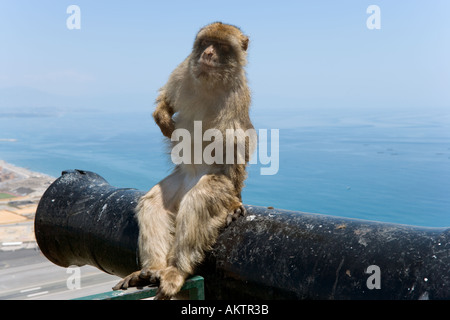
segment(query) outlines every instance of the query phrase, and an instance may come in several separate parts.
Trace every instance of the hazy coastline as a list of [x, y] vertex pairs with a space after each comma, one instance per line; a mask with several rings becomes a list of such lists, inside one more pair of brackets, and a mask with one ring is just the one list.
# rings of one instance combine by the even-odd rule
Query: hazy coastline
[[55, 180], [55, 178], [42, 173], [35, 172], [9, 163], [0, 159], [0, 224], [8, 224], [33, 220], [37, 206], [41, 197], [50, 184]]

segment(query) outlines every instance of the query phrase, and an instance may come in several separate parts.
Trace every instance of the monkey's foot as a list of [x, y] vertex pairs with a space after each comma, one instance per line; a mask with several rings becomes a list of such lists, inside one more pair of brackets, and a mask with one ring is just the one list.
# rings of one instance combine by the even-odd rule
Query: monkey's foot
[[185, 282], [186, 274], [180, 271], [176, 267], [171, 266], [161, 271], [160, 278], [160, 285], [154, 300], [168, 300], [179, 292]]
[[126, 290], [129, 287], [139, 287], [151, 284], [157, 282], [157, 274], [149, 269], [144, 269], [134, 272], [123, 279], [111, 289], [115, 290], [119, 290], [122, 289]]
[[239, 207], [232, 212], [228, 214], [226, 221], [226, 226], [229, 226], [233, 221], [237, 220], [240, 216], [244, 216], [247, 214], [247, 210], [245, 208], [243, 204], [241, 204], [240, 207]]

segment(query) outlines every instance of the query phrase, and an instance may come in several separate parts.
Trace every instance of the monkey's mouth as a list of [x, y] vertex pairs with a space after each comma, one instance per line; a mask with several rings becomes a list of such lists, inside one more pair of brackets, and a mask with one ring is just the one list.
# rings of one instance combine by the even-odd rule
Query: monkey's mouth
[[196, 72], [197, 77], [205, 77], [209, 79], [210, 77], [219, 72], [219, 69], [217, 65], [209, 62], [204, 62], [200, 61], [197, 66], [196, 70], [195, 74]]
[[202, 69], [209, 70], [213, 69], [217, 69], [218, 67], [218, 65], [217, 64], [213, 62], [205, 61], [204, 60], [199, 62], [199, 67]]

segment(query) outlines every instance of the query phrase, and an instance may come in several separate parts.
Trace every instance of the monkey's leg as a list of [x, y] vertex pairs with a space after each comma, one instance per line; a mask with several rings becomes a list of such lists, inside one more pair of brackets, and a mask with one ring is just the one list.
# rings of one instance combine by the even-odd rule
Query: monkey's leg
[[173, 213], [176, 208], [177, 188], [180, 188], [180, 174], [176, 171], [170, 175], [152, 188], [148, 193], [141, 198], [137, 207], [137, 217], [139, 225], [139, 254], [142, 266], [141, 270], [134, 272], [119, 282], [112, 290], [126, 289], [132, 286], [137, 286], [146, 285], [159, 279], [159, 272], [167, 267], [167, 256], [173, 242], [174, 226], [174, 215]]
[[162, 299], [169, 298], [175, 295], [181, 288], [187, 276], [193, 273], [196, 266], [203, 261], [205, 251], [210, 249], [215, 242], [219, 233], [220, 228], [225, 226], [228, 213], [232, 212], [240, 206], [239, 198], [235, 194], [234, 188], [228, 177], [221, 175], [214, 175], [210, 174], [202, 177], [193, 188], [188, 191], [181, 201], [178, 213], [175, 222], [176, 226], [174, 244], [170, 251], [168, 260], [169, 266], [160, 273], [160, 286], [156, 299]]
[[[228, 170], [227, 175], [233, 177], [232, 181], [234, 185], [234, 188], [238, 194], [239, 202], [240, 200], [240, 206], [233, 211], [230, 211], [227, 217], [227, 227], [234, 221], [238, 219], [240, 216], [244, 216], [248, 213], [242, 202], [242, 198], [241, 193], [243, 186], [243, 181], [247, 175], [246, 170], [246, 164], [233, 164], [235, 165], [229, 166], [226, 169]], [[245, 150], [248, 150], [248, 141], [246, 141], [246, 145]], [[246, 153], [245, 157], [248, 159], [248, 155]], [[237, 163], [237, 157], [234, 161]]]

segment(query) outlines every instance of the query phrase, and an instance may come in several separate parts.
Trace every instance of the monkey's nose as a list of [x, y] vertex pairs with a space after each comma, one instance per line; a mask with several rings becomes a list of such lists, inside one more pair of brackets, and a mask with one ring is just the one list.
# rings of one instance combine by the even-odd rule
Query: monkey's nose
[[204, 60], [209, 61], [211, 61], [213, 58], [213, 53], [211, 52], [205, 52], [203, 56]]
[[211, 50], [207, 50], [203, 53], [205, 53], [206, 57], [210, 59], [213, 55], [215, 53]]
[[206, 48], [204, 52], [204, 54], [209, 55], [207, 56], [212, 56], [214, 53], [214, 49], [211, 45], [210, 47]]

